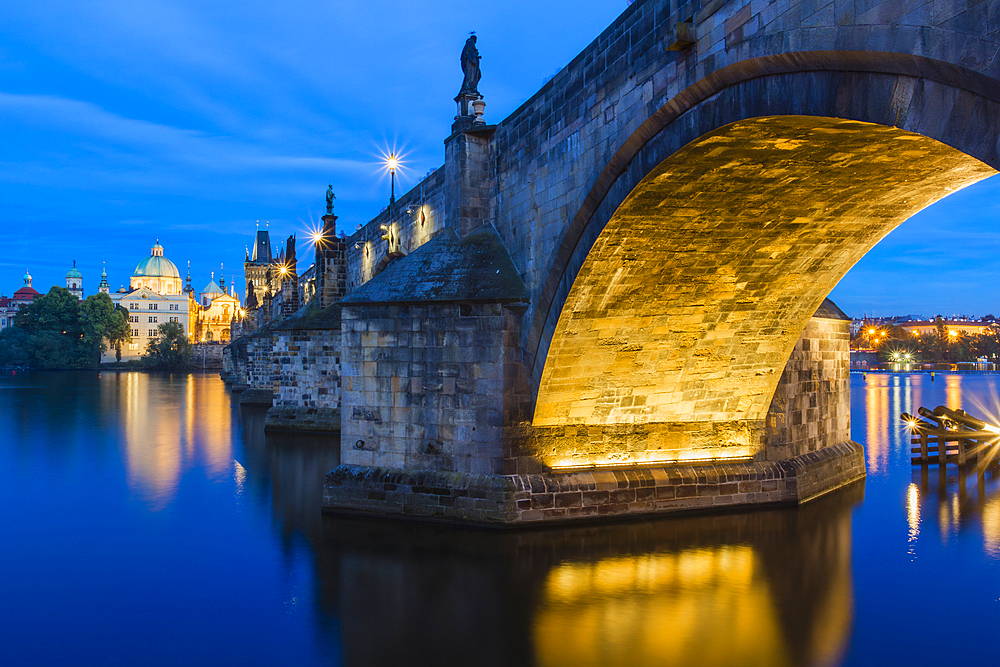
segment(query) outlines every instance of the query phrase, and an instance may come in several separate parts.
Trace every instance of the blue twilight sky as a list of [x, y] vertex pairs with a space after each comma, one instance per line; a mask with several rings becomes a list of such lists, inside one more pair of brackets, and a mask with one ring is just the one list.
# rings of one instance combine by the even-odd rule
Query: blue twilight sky
[[[342, 230], [352, 231], [387, 204], [388, 184], [379, 167], [379, 154], [395, 146], [407, 155], [400, 190], [405, 191], [432, 167], [440, 166], [462, 76], [457, 59], [470, 29], [479, 35], [487, 118], [493, 123], [511, 113], [627, 8], [626, 0], [572, 2], [509, 0], [503, 3], [306, 0], [223, 2], [213, 0], [36, 0], [4, 3], [0, 31], [0, 291], [8, 295], [19, 288], [26, 267], [40, 292], [60, 283], [75, 258], [84, 276], [86, 294], [96, 291], [102, 261], [106, 261], [112, 290], [123, 284], [157, 238], [183, 273], [188, 260], [198, 290], [221, 265], [242, 284], [242, 261], [258, 220], [270, 222], [273, 243], [306, 229], [321, 214], [327, 182], [334, 185]], [[844, 279], [832, 296], [849, 313], [984, 313], [1000, 311], [996, 299], [1000, 273], [991, 260], [1000, 251], [1000, 233], [994, 228], [1000, 179], [993, 179], [946, 199], [894, 232]]]

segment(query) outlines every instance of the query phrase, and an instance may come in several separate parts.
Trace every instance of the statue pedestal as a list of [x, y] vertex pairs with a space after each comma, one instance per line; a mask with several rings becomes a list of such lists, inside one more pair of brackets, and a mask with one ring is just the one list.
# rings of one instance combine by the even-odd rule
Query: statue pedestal
[[485, 107], [485, 103], [482, 98], [478, 93], [468, 92], [461, 92], [455, 99], [457, 106], [457, 114], [452, 127], [452, 133], [484, 128], [486, 124], [482, 119], [482, 111]]

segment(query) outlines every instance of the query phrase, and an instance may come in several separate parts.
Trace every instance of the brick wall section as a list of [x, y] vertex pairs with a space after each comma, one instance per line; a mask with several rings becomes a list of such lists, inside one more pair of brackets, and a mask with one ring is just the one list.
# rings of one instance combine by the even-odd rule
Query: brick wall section
[[[354, 306], [344, 304], [342, 326], [344, 346], [343, 372], [342, 461], [346, 464], [479, 474], [500, 474], [503, 468], [505, 411], [517, 406], [516, 357], [521, 308], [493, 303], [437, 303], [424, 305], [399, 304]], [[520, 399], [526, 399], [528, 388], [522, 382]]]
[[340, 367], [341, 329], [325, 330], [306, 330], [276, 331], [274, 335], [273, 358], [276, 388], [273, 407], [267, 413], [265, 427], [271, 429], [322, 431], [339, 431], [341, 386]]
[[425, 470], [413, 471], [341, 464], [329, 474], [324, 488], [323, 507], [328, 512], [390, 514], [419, 518], [507, 526], [525, 525], [539, 522], [564, 521], [725, 509], [753, 505], [801, 503], [865, 476], [864, 451], [858, 443], [846, 442], [780, 462], [588, 471], [563, 474], [511, 475], [469, 475]]
[[766, 455], [769, 460], [786, 459], [850, 440], [850, 344], [849, 321], [813, 317], [805, 328], [786, 365], [770, 405], [766, 420]]

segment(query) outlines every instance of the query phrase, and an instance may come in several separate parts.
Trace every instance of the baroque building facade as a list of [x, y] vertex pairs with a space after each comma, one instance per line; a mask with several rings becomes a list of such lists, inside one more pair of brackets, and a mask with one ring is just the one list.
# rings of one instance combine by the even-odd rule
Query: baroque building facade
[[[190, 337], [192, 309], [198, 308], [191, 294], [184, 292], [179, 272], [175, 264], [164, 255], [164, 250], [157, 240], [147, 257], [139, 262], [130, 279], [130, 286], [128, 290], [121, 289], [110, 296], [114, 304], [127, 310], [132, 340], [123, 346], [121, 353], [122, 360], [138, 359], [147, 351], [150, 341], [158, 337], [158, 328], [161, 323], [177, 322]], [[116, 362], [116, 350], [108, 346], [108, 350], [102, 356], [102, 363]], [[102, 286], [106, 281], [106, 274], [102, 274]]]

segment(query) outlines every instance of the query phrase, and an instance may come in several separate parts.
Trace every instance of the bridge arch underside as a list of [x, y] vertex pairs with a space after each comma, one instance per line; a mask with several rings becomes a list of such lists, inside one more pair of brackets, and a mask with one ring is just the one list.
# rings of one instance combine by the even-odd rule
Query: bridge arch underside
[[580, 262], [553, 331], [538, 388], [533, 421], [537, 457], [553, 468], [767, 457], [762, 423], [784, 366], [800, 334], [824, 298], [853, 265], [886, 234], [916, 212], [952, 192], [995, 173], [994, 169], [964, 152], [929, 137], [887, 125], [811, 115], [782, 115], [743, 119], [706, 133], [649, 169], [607, 219]]

